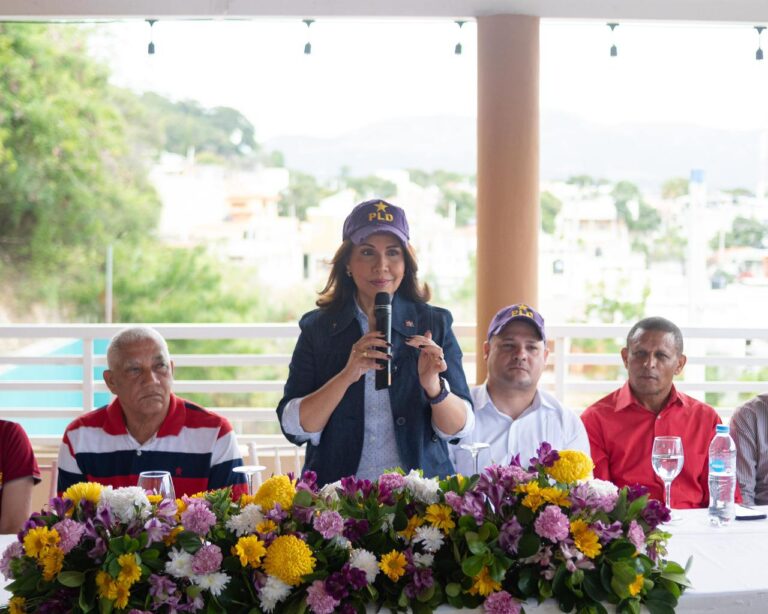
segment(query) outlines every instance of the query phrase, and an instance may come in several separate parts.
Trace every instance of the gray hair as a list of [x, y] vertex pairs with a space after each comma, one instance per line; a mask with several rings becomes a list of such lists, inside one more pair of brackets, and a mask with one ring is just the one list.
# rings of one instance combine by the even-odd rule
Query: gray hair
[[113, 370], [117, 365], [125, 347], [134, 343], [147, 340], [151, 340], [158, 344], [166, 358], [170, 361], [170, 353], [165, 339], [153, 328], [145, 326], [132, 326], [124, 329], [120, 331], [111, 339], [107, 349], [107, 357], [108, 369]]
[[627, 336], [627, 347], [629, 347], [631, 341], [638, 331], [656, 331], [673, 334], [674, 344], [678, 355], [682, 356], [684, 351], [683, 336], [678, 326], [665, 318], [656, 316], [645, 318], [636, 323], [630, 330]]

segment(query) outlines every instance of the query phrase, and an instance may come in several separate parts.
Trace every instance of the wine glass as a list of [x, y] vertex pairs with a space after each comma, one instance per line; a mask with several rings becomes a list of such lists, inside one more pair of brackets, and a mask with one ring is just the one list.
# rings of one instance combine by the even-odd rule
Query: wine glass
[[161, 495], [164, 500], [175, 500], [175, 492], [170, 472], [157, 470], [155, 471], [144, 471], [139, 474], [137, 485], [150, 494], [157, 495]]
[[259, 473], [267, 468], [263, 465], [241, 465], [243, 466], [234, 467], [232, 471], [238, 473], [245, 474], [248, 490], [248, 494], [254, 496], [253, 475]]
[[680, 437], [676, 436], [658, 436], [654, 438], [652, 453], [652, 466], [657, 475], [663, 480], [665, 487], [665, 506], [670, 509], [671, 520], [675, 520], [679, 519], [679, 515], [672, 514], [671, 499], [671, 483], [679, 474], [683, 468], [684, 460], [683, 445]]
[[483, 442], [473, 442], [469, 443], [460, 444], [460, 448], [469, 451], [472, 457], [473, 463], [473, 475], [477, 475], [479, 473], [478, 462], [478, 456], [480, 451], [484, 449], [490, 448], [490, 444]]

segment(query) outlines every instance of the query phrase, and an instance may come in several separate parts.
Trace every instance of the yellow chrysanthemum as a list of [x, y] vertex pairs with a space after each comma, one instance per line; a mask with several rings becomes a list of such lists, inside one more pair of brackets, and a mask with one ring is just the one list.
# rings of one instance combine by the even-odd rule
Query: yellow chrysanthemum
[[574, 538], [574, 542], [577, 548], [589, 558], [595, 558], [601, 553], [601, 545], [597, 533], [590, 529], [587, 523], [582, 520], [577, 519], [570, 523], [570, 528]]
[[127, 606], [130, 596], [130, 592], [129, 587], [122, 584], [118, 582], [115, 585], [115, 607], [120, 608], [124, 608]]
[[398, 581], [405, 573], [406, 570], [407, 560], [404, 554], [393, 549], [392, 551], [382, 556], [379, 566], [382, 572], [390, 578], [394, 582]]
[[43, 569], [43, 576], [46, 581], [52, 581], [56, 577], [63, 567], [64, 553], [60, 548], [54, 546], [46, 549], [40, 559]]
[[537, 482], [530, 482], [520, 485], [516, 488], [517, 493], [526, 494], [526, 495], [522, 501], [522, 505], [526, 506], [534, 512], [546, 502], [539, 485]]
[[295, 482], [293, 482], [285, 475], [278, 475], [270, 478], [261, 485], [254, 497], [254, 502], [259, 505], [265, 511], [271, 509], [278, 502], [283, 510], [287, 510], [291, 509], [295, 493]]
[[546, 468], [546, 473], [559, 482], [564, 483], [570, 483], [587, 478], [591, 473], [594, 465], [590, 457], [578, 450], [564, 450], [559, 452], [560, 458], [550, 467]]
[[456, 526], [452, 518], [452, 509], [447, 505], [435, 503], [428, 506], [425, 513], [425, 519], [433, 526], [445, 532], [447, 532]]
[[541, 489], [540, 494], [544, 498], [545, 502], [562, 507], [571, 507], [571, 502], [568, 497], [568, 493], [565, 491], [555, 487], [546, 487]]
[[248, 535], [240, 538], [232, 550], [232, 554], [238, 556], [243, 567], [250, 566], [254, 568], [259, 567], [263, 558], [267, 551], [263, 542], [256, 535]]
[[402, 530], [398, 534], [407, 540], [411, 541], [414, 535], [415, 535], [416, 529], [424, 524], [424, 519], [417, 515], [415, 515], [409, 518], [407, 526]]
[[172, 529], [169, 534], [164, 537], [163, 541], [166, 546], [170, 546], [176, 543], [176, 538], [184, 529], [183, 525], [178, 525]]
[[98, 505], [103, 488], [102, 484], [95, 482], [81, 482], [71, 486], [63, 493], [62, 498], [72, 500], [75, 506], [84, 501], [88, 501]]
[[255, 531], [259, 533], [265, 534], [273, 531], [277, 529], [278, 525], [274, 521], [270, 520], [264, 520], [255, 527]]
[[630, 595], [635, 596], [642, 590], [644, 583], [644, 575], [638, 574], [633, 582], [629, 585], [628, 590], [629, 588]]
[[60, 536], [57, 530], [46, 527], [37, 527], [30, 530], [24, 538], [23, 543], [25, 553], [29, 556], [36, 558], [41, 558], [49, 548], [54, 548], [60, 543]]
[[491, 576], [488, 568], [484, 566], [476, 578], [472, 586], [469, 590], [469, 594], [474, 595], [478, 594], [484, 597], [501, 590], [501, 584], [493, 579]]
[[159, 494], [147, 494], [147, 498], [151, 504], [155, 505], [160, 503], [163, 499], [163, 496]]
[[267, 549], [263, 565], [266, 572], [270, 575], [275, 576], [290, 586], [297, 586], [301, 581], [302, 577], [314, 571], [316, 561], [309, 546], [303, 541], [292, 535], [284, 535], [276, 538]]
[[117, 594], [117, 586], [113, 579], [107, 572], [100, 570], [97, 574], [95, 579], [99, 596], [107, 599], [114, 600]]
[[141, 570], [138, 558], [135, 553], [127, 553], [118, 557], [117, 561], [120, 566], [120, 570], [118, 574], [117, 582], [127, 587], [129, 587], [140, 579], [141, 575]]
[[255, 504], [255, 495], [251, 495], [244, 493], [240, 495], [239, 504], [242, 509], [249, 504]]
[[25, 614], [26, 610], [26, 601], [24, 597], [17, 596], [11, 598], [9, 602], [9, 614]]

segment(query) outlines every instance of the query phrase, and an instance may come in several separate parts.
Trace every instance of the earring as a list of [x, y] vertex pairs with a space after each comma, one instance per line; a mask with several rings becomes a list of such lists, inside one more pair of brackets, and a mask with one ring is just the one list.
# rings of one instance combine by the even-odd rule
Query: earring
[[352, 277], [351, 271], [348, 268], [346, 271], [346, 275], [349, 277]]

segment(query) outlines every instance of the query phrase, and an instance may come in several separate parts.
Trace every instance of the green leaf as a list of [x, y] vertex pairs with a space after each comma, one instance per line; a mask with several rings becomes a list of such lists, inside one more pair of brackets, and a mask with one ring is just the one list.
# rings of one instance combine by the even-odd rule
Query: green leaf
[[518, 544], [518, 550], [517, 555], [520, 559], [534, 555], [539, 550], [541, 543], [540, 539], [536, 534], [528, 533], [522, 536]]
[[626, 516], [626, 520], [630, 520], [637, 517], [640, 513], [646, 506], [648, 499], [648, 495], [644, 495], [634, 500], [629, 506]]
[[445, 589], [445, 593], [450, 597], [456, 597], [460, 595], [461, 591], [461, 585], [455, 582], [451, 582], [446, 585]]
[[481, 571], [484, 565], [484, 555], [474, 555], [466, 558], [462, 563], [462, 570], [465, 575], [471, 578], [476, 577]]
[[56, 579], [61, 584], [67, 587], [74, 588], [81, 586], [85, 579], [85, 574], [80, 571], [63, 571], [58, 574]]
[[435, 584], [433, 583], [430, 587], [426, 589], [417, 595], [417, 601], [426, 603], [431, 600], [435, 593]]
[[537, 578], [533, 569], [529, 567], [524, 567], [520, 572], [517, 584], [518, 588], [525, 597], [536, 596]]
[[293, 502], [295, 505], [303, 507], [311, 507], [313, 498], [311, 493], [305, 490], [300, 490], [295, 494]]
[[465, 535], [469, 550], [474, 554], [478, 555], [481, 554], [485, 554], [488, 550], [487, 544], [485, 542], [479, 535], [480, 534], [470, 531], [468, 531]]

